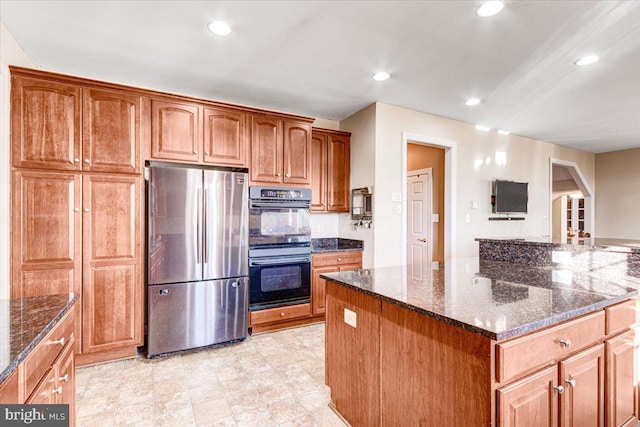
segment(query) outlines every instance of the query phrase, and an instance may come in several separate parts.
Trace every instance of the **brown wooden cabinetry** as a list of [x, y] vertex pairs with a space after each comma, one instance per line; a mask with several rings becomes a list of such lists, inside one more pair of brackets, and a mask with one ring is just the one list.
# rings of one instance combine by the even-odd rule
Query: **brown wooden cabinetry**
[[251, 119], [251, 156], [250, 175], [252, 183], [283, 184], [294, 186], [307, 186], [311, 184], [311, 125], [304, 122], [289, 121], [273, 116], [253, 115]]
[[316, 254], [312, 254], [311, 284], [311, 302], [313, 315], [324, 315], [326, 308], [325, 300], [326, 296], [326, 281], [320, 277], [321, 274], [333, 272], [344, 271], [358, 270], [362, 268], [362, 253], [358, 251], [352, 252], [337, 252]]
[[349, 212], [350, 198], [350, 133], [320, 129], [313, 129], [312, 144], [312, 165], [311, 169], [312, 183], [312, 212]]
[[120, 91], [85, 88], [83, 94], [83, 170], [94, 172], [140, 173], [141, 115], [141, 96]]
[[200, 129], [200, 107], [196, 104], [171, 100], [151, 98], [151, 158], [162, 160], [174, 160], [194, 162], [199, 162], [201, 158], [200, 148], [201, 144]]
[[80, 292], [81, 274], [81, 174], [32, 171], [14, 171], [12, 175], [12, 207], [11, 211], [12, 265], [11, 297], [16, 298], [61, 293]]
[[204, 162], [213, 164], [240, 167], [248, 167], [247, 156], [246, 113], [222, 108], [204, 108]]
[[12, 76], [11, 109], [11, 124], [12, 166], [24, 168], [40, 168], [58, 170], [81, 170], [81, 91], [80, 87], [63, 83], [20, 76]]
[[606, 342], [607, 382], [606, 412], [607, 416], [607, 425], [628, 427], [635, 426], [638, 420], [638, 400], [636, 396], [635, 381], [637, 377], [638, 364], [636, 362], [638, 346], [634, 341], [634, 330], [628, 331]]
[[88, 353], [142, 345], [143, 299], [141, 253], [142, 226], [141, 221], [142, 180], [140, 176], [104, 175], [84, 175], [83, 197], [83, 353]]

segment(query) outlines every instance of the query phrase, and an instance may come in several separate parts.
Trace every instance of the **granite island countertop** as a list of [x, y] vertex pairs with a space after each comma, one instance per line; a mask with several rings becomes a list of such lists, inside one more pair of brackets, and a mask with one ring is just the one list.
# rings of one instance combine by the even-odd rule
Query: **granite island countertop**
[[498, 341], [511, 338], [579, 316], [628, 299], [637, 295], [640, 288], [640, 278], [610, 279], [607, 272], [549, 266], [544, 267], [482, 260], [476, 257], [456, 259], [441, 264], [438, 270], [427, 271], [427, 276], [419, 280], [413, 279], [411, 268], [406, 266], [389, 267], [320, 274], [322, 278], [474, 333]]
[[363, 241], [350, 239], [338, 238], [315, 238], [311, 240], [311, 249], [312, 253], [329, 253], [333, 252], [356, 251], [363, 251]]
[[506, 237], [502, 238], [476, 238], [475, 240], [481, 242], [498, 242], [502, 243], [507, 242], [518, 245], [524, 245], [550, 247], [555, 249], [574, 250], [596, 250], [629, 253], [640, 253], [640, 240], [611, 238], [586, 237], [573, 237], [559, 240], [548, 237], [526, 237], [522, 238], [512, 237]]
[[68, 311], [78, 298], [78, 294], [62, 294], [36, 297], [0, 300], [0, 384], [6, 379], [55, 325]]

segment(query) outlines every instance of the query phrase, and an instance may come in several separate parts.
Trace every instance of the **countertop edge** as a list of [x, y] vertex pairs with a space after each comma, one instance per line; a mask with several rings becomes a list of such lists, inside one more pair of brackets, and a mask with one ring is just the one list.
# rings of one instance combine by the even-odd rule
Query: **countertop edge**
[[320, 277], [326, 280], [395, 305], [440, 321], [452, 326], [457, 327], [471, 333], [485, 337], [497, 342], [513, 338], [552, 326], [558, 323], [576, 318], [596, 311], [603, 308], [622, 302], [639, 295], [640, 291], [636, 290], [623, 295], [611, 297], [597, 303], [566, 312], [553, 315], [553, 316], [534, 322], [519, 326], [509, 330], [496, 333], [440, 314], [429, 311], [375, 292], [370, 291], [321, 274]]
[[46, 335], [62, 318], [71, 308], [79, 298], [79, 294], [75, 293], [74, 296], [65, 306], [42, 330], [24, 349], [21, 353], [16, 356], [2, 372], [0, 375], [0, 384], [4, 382], [17, 368], [18, 366], [42, 340]]
[[328, 249], [315, 249], [311, 251], [311, 254], [333, 253], [342, 252], [362, 252], [364, 248], [332, 248]]

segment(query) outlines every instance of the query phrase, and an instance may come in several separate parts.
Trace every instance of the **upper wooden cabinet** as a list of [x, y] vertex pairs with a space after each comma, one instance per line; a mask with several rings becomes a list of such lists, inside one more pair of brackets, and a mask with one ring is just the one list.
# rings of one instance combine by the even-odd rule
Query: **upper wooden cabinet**
[[19, 76], [12, 77], [11, 116], [12, 167], [39, 168], [74, 171], [81, 170], [81, 99], [81, 89], [77, 86]]
[[311, 126], [307, 123], [283, 120], [272, 116], [253, 115], [251, 127], [251, 163], [250, 167], [251, 181], [257, 183], [286, 184], [296, 186], [307, 186], [311, 184]]
[[248, 138], [246, 134], [246, 114], [243, 112], [220, 108], [204, 108], [204, 162], [214, 164], [238, 167], [248, 167], [247, 154], [247, 145]]
[[350, 133], [345, 132], [314, 129], [312, 139], [312, 165], [311, 169], [312, 181], [312, 211], [319, 212], [349, 212], [350, 188]]
[[80, 292], [82, 258], [81, 251], [81, 174], [54, 172], [16, 171], [12, 173], [11, 242], [11, 254], [12, 272], [11, 297], [16, 298], [53, 294]]
[[197, 104], [159, 99], [151, 99], [151, 157], [155, 159], [197, 162], [201, 161], [200, 114], [200, 108]]
[[119, 91], [112, 91], [93, 89], [83, 89], [83, 170], [95, 172], [107, 172], [140, 173], [141, 111], [141, 97]]

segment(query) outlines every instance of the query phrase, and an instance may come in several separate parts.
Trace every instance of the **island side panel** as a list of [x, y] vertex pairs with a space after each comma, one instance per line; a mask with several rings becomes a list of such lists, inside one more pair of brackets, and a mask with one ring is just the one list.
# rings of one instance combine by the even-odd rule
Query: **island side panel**
[[[326, 296], [326, 381], [331, 390], [331, 401], [339, 413], [354, 427], [361, 426], [373, 427], [380, 426], [380, 354], [379, 325], [381, 300], [327, 281]], [[351, 326], [344, 321], [345, 308], [356, 313], [356, 327]]]
[[495, 426], [493, 381], [494, 373], [494, 341], [386, 302], [382, 302], [382, 314], [380, 323], [381, 343], [381, 403], [382, 425], [459, 426]]

